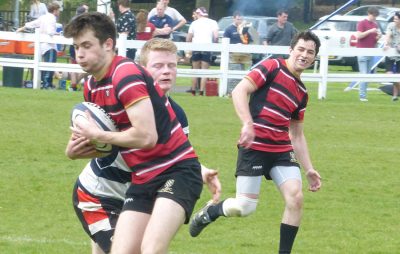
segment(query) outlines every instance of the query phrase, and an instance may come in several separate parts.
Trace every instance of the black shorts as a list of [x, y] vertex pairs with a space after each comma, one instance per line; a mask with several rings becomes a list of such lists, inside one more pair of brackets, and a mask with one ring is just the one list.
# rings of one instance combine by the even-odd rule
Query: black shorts
[[250, 149], [246, 149], [240, 146], [238, 152], [237, 167], [235, 176], [259, 176], [264, 175], [266, 179], [271, 180], [270, 174], [270, 170], [275, 166], [293, 166], [300, 167], [296, 159], [293, 151], [284, 152], [280, 153], [275, 153], [259, 151]]
[[211, 52], [199, 51], [193, 51], [191, 60], [194, 61], [203, 61], [209, 63], [211, 63]]
[[73, 203], [74, 209], [85, 231], [91, 238], [95, 242], [96, 242], [105, 253], [109, 253], [111, 249], [111, 241], [118, 218], [123, 206], [123, 202], [122, 200], [103, 197], [96, 196], [89, 193], [80, 183], [78, 179], [73, 190]]
[[141, 212], [151, 214], [156, 200], [157, 198], [161, 197], [170, 199], [176, 202], [184, 208], [186, 216], [185, 224], [187, 224], [192, 213], [196, 202], [199, 198], [202, 190], [203, 185], [201, 173], [201, 166], [197, 159], [190, 159], [179, 162], [156, 177], [147, 183], [131, 185], [127, 191], [123, 211], [126, 210]]
[[388, 57], [386, 57], [385, 60], [385, 67], [387, 72], [400, 73], [400, 61], [396, 61], [392, 59], [391, 59]]

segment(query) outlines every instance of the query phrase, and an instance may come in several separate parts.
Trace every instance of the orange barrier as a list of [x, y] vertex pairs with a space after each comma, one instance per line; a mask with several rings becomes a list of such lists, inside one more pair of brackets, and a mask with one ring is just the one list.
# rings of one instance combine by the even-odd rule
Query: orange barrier
[[32, 55], [34, 54], [34, 42], [26, 41], [17, 41], [16, 44], [15, 49], [15, 53], [19, 54]]
[[11, 54], [15, 53], [16, 41], [8, 40], [1, 40], [0, 38], [0, 53], [4, 53]]

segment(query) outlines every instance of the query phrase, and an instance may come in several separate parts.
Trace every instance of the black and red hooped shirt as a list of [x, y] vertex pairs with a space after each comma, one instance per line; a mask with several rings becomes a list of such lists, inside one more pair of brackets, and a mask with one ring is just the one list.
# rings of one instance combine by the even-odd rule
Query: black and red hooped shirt
[[152, 103], [155, 115], [158, 137], [157, 143], [155, 147], [151, 149], [138, 149], [120, 148], [120, 151], [125, 161], [132, 171], [132, 182], [136, 184], [145, 183], [178, 162], [190, 158], [197, 158], [193, 148], [185, 135], [179, 122], [172, 108], [163, 92], [153, 81], [150, 75], [141, 67], [137, 65], [132, 61], [124, 57], [116, 56], [111, 65], [108, 72], [102, 80], [96, 81], [92, 76], [86, 83], [84, 89], [84, 94], [85, 100], [95, 103], [102, 107], [112, 117], [121, 132], [131, 127], [131, 124], [125, 109], [143, 99], [150, 98]]
[[251, 146], [251, 149], [269, 152], [286, 152], [293, 149], [289, 136], [289, 128], [291, 120], [296, 120], [303, 121], [308, 99], [307, 91], [303, 83], [288, 70], [284, 59], [270, 59], [263, 62], [255, 68], [245, 77], [253, 83], [258, 89], [251, 95], [249, 105], [254, 124], [256, 138]]

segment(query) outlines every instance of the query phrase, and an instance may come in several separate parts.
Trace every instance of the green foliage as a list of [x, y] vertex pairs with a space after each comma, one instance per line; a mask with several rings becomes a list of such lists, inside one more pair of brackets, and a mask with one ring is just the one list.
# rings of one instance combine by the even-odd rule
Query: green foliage
[[[400, 104], [391, 102], [390, 97], [380, 92], [369, 92], [369, 103], [359, 103], [356, 92], [342, 93], [345, 84], [328, 84], [328, 99], [323, 101], [317, 100], [317, 84], [308, 84], [310, 100], [306, 115], [305, 130], [313, 162], [323, 178], [323, 188], [317, 194], [306, 191], [307, 183], [304, 178], [305, 204], [304, 218], [294, 248], [294, 253], [396, 253], [400, 244], [400, 233], [397, 222], [400, 209], [400, 188], [397, 172], [400, 148], [397, 134]], [[89, 241], [73, 211], [71, 197], [74, 181], [85, 164], [85, 160], [68, 161], [63, 152], [69, 136], [69, 113], [73, 105], [82, 100], [82, 94], [59, 91], [46, 91], [0, 87], [1, 108], [0, 113], [0, 193], [0, 253], [49, 254], [90, 253]], [[197, 238], [191, 238], [188, 233], [188, 225], [183, 226], [171, 245], [169, 254], [221, 254], [276, 253], [279, 240], [279, 225], [283, 208], [281, 197], [271, 182], [264, 182], [259, 204], [256, 213], [246, 218], [221, 218], [209, 227]], [[180, 93], [171, 95], [186, 110], [190, 125], [190, 139], [198, 154], [202, 163], [209, 167], [218, 169], [223, 188], [223, 199], [235, 195], [235, 179], [233, 175], [236, 161], [236, 143], [240, 130], [240, 123], [233, 110], [231, 98], [195, 97]], [[199, 209], [211, 197], [206, 188], [195, 209]]]

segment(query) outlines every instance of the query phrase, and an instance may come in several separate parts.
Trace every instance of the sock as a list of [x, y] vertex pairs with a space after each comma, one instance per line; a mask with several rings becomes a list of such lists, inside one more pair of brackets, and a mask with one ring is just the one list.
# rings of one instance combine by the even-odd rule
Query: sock
[[214, 221], [219, 217], [222, 216], [226, 216], [223, 214], [223, 210], [222, 206], [224, 201], [220, 202], [215, 205], [211, 205], [207, 210], [208, 215], [209, 215], [211, 220]]
[[279, 254], [287, 254], [291, 253], [291, 250], [299, 227], [281, 223], [280, 232], [280, 239]]

